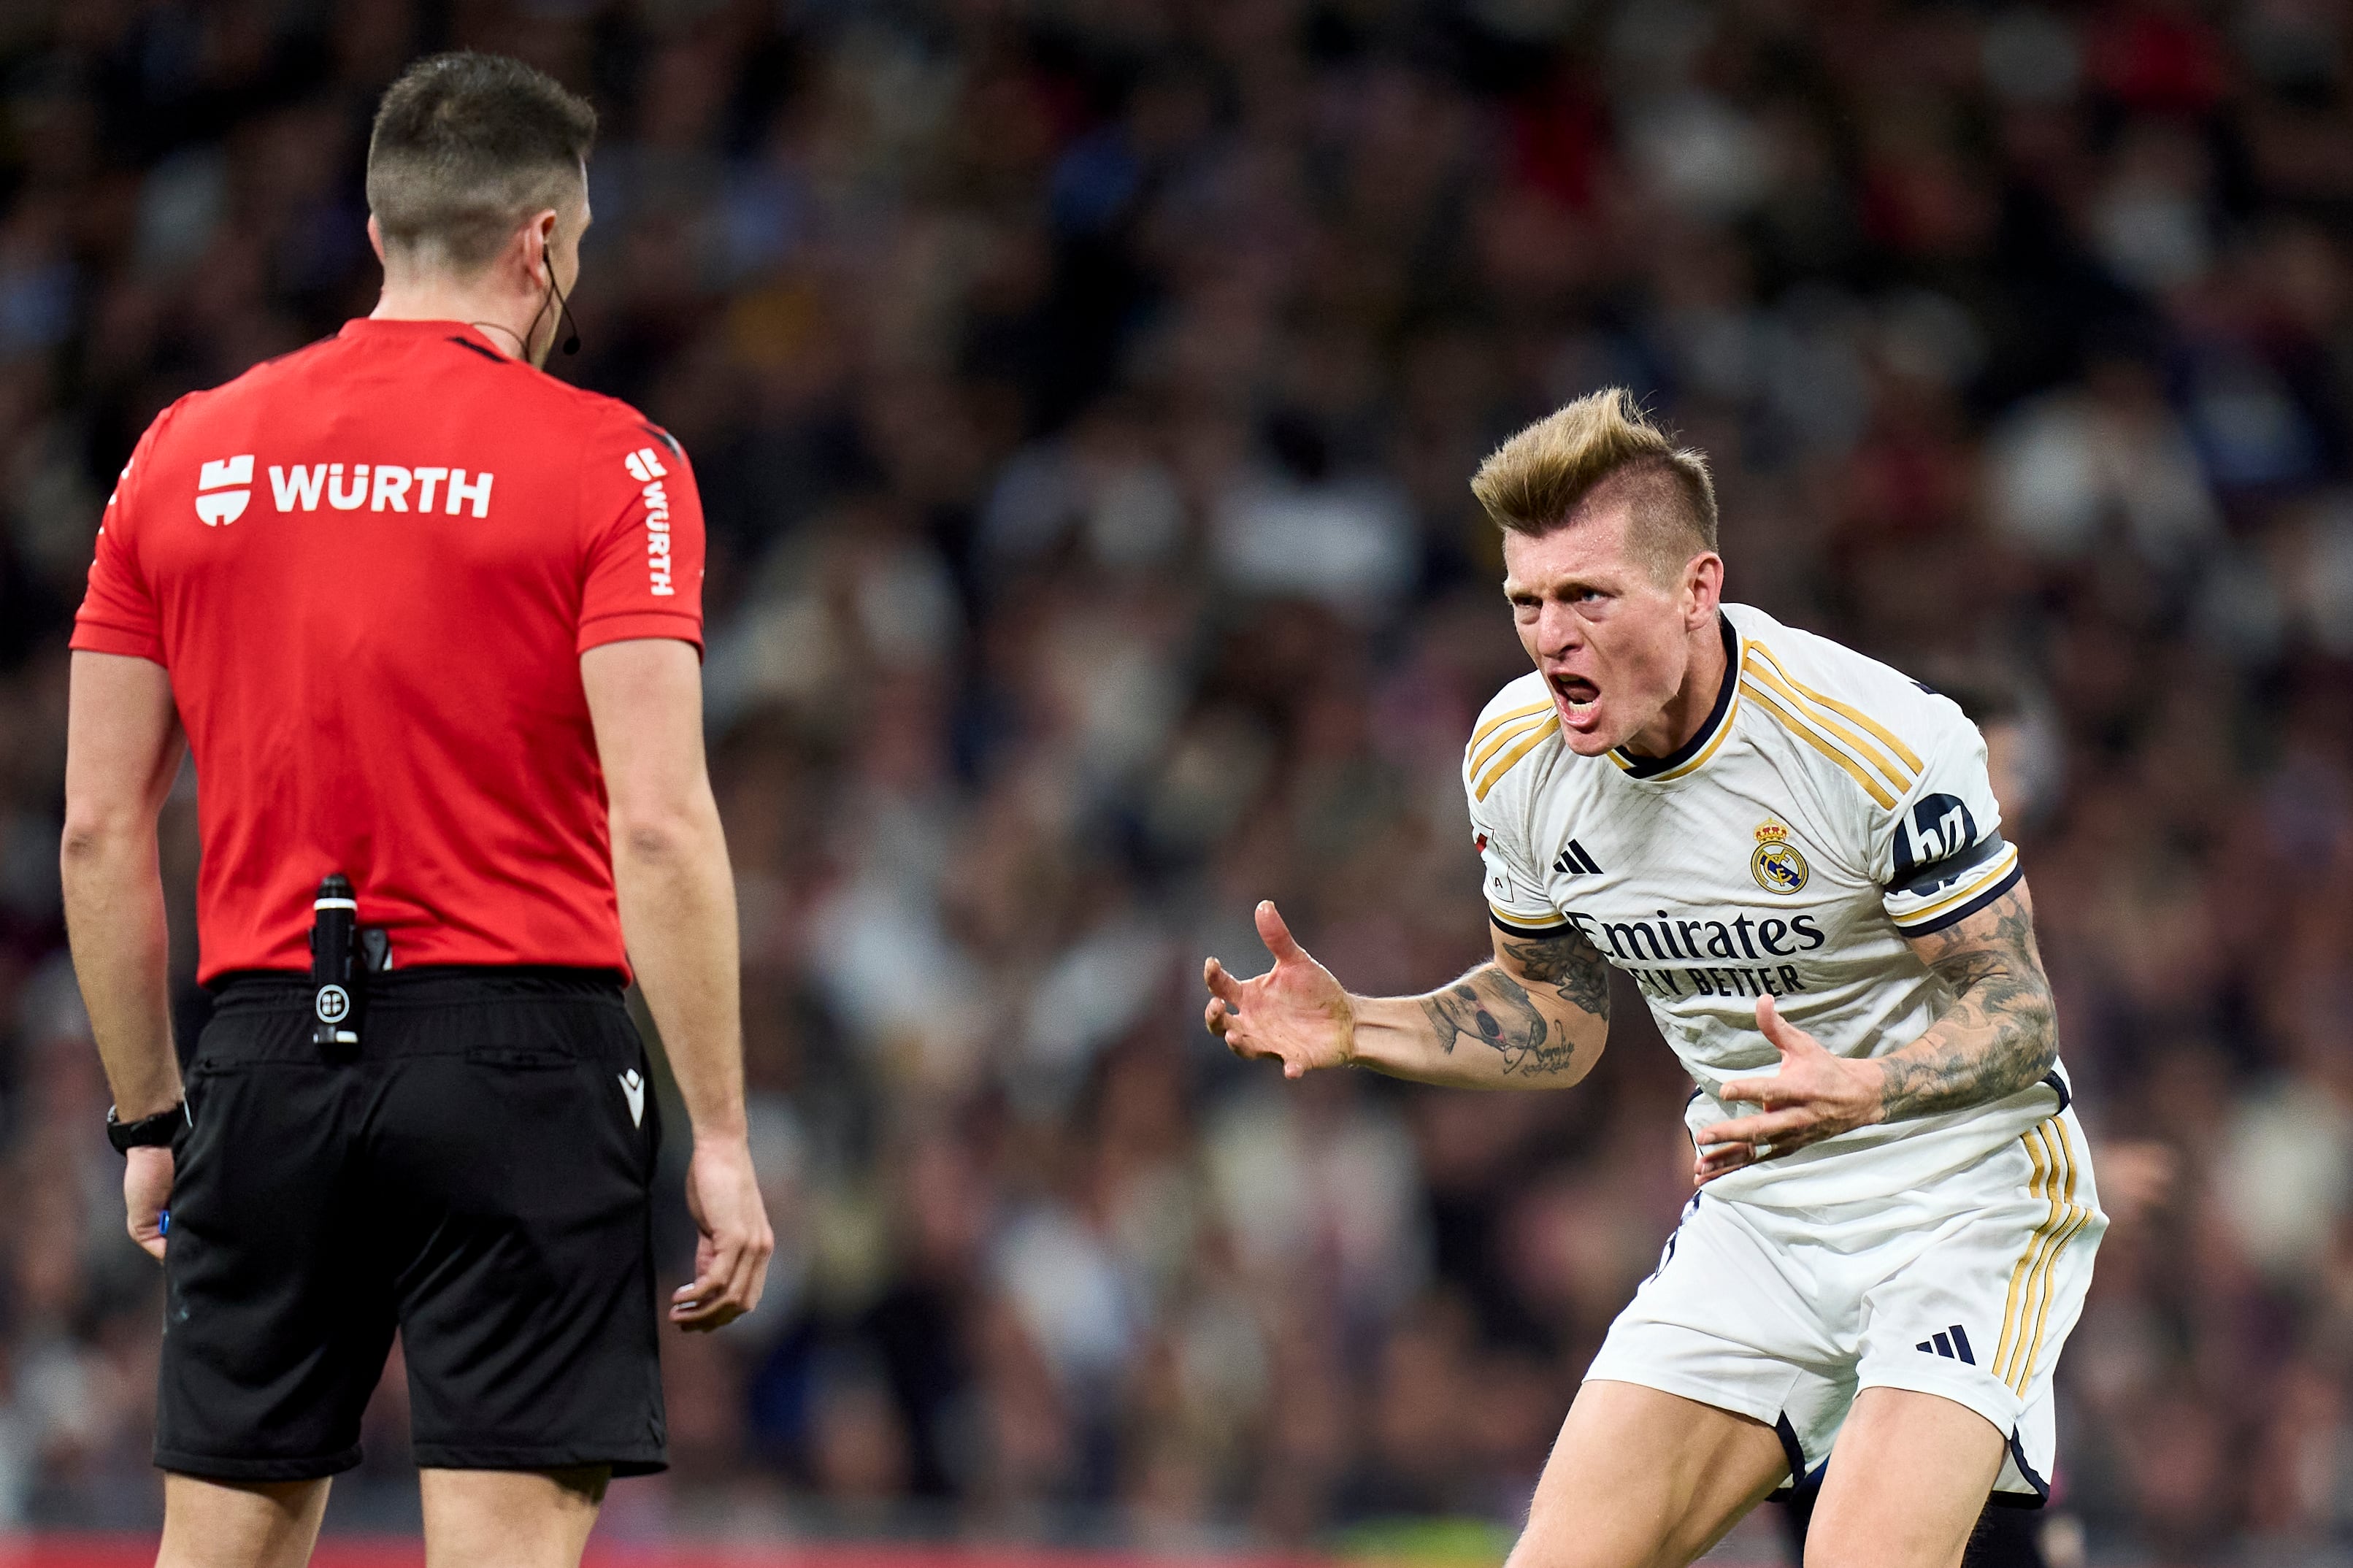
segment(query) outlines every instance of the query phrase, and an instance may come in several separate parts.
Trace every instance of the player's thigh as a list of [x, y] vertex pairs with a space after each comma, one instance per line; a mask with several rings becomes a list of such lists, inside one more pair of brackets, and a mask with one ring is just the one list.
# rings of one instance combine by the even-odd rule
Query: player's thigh
[[156, 1568], [303, 1568], [314, 1546], [331, 1483], [326, 1479], [227, 1484], [185, 1475], [165, 1475], [165, 1521]]
[[1957, 1568], [2000, 1471], [2006, 1450], [2004, 1435], [1979, 1413], [1950, 1398], [1906, 1389], [1875, 1386], [1860, 1392], [1837, 1441], [1808, 1534], [1805, 1568]]
[[1748, 1417], [1640, 1384], [1595, 1379], [1581, 1387], [1538, 1484], [1526, 1528], [1509, 1560], [1509, 1568], [1677, 1568], [1704, 1553], [1788, 1474], [1785, 1449], [1773, 1428]]
[[419, 1471], [427, 1568], [576, 1568], [598, 1512], [610, 1472], [605, 1467], [542, 1472], [424, 1468]]

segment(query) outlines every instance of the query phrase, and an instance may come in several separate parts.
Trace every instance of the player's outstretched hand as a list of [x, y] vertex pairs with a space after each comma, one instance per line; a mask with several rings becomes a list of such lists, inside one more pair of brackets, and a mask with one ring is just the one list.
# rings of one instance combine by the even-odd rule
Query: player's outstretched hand
[[1206, 1026], [1240, 1057], [1279, 1059], [1285, 1078], [1296, 1079], [1311, 1069], [1345, 1065], [1354, 1056], [1354, 1008], [1343, 986], [1297, 943], [1270, 900], [1256, 906], [1255, 921], [1259, 934], [1276, 961], [1271, 970], [1255, 979], [1237, 981], [1214, 956], [1205, 962], [1204, 979], [1212, 995], [1205, 1015]]
[[764, 1290], [774, 1238], [745, 1139], [697, 1139], [690, 1163], [687, 1184], [688, 1207], [699, 1232], [695, 1280], [674, 1292], [670, 1319], [686, 1331], [710, 1331], [754, 1310]]
[[1759, 1028], [1781, 1056], [1778, 1077], [1741, 1079], [1726, 1084], [1717, 1094], [1723, 1101], [1755, 1103], [1761, 1113], [1720, 1122], [1701, 1131], [1695, 1178], [1697, 1185], [1764, 1160], [1779, 1158], [1798, 1149], [1882, 1119], [1884, 1074], [1871, 1063], [1837, 1056], [1780, 1016], [1770, 997], [1761, 997], [1756, 1005]]

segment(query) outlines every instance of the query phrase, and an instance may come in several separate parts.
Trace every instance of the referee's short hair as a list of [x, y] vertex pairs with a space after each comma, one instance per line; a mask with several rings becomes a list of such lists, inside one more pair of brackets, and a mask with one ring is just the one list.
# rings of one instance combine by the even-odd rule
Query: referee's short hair
[[437, 54], [416, 62], [385, 91], [375, 118], [368, 152], [366, 195], [387, 252], [410, 261], [470, 273], [488, 264], [518, 225], [535, 211], [562, 207], [578, 193], [597, 123], [594, 107], [544, 73], [510, 58], [472, 51]]

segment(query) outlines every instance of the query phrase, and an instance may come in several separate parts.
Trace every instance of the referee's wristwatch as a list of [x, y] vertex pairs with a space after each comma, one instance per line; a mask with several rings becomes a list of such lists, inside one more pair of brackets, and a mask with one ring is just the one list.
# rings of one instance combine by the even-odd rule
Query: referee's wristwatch
[[182, 1127], [193, 1124], [185, 1099], [170, 1109], [128, 1123], [120, 1121], [112, 1106], [107, 1113], [106, 1131], [109, 1142], [118, 1152], [126, 1154], [135, 1147], [169, 1146]]

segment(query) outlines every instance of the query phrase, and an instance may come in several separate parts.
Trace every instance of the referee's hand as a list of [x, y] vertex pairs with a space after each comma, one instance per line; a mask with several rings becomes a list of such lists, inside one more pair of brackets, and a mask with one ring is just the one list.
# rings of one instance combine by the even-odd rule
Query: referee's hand
[[696, 1139], [686, 1182], [688, 1207], [699, 1231], [695, 1280], [674, 1292], [670, 1319], [686, 1331], [711, 1331], [754, 1310], [764, 1289], [774, 1238], [745, 1139]]
[[167, 1251], [163, 1215], [169, 1204], [174, 1177], [174, 1152], [166, 1146], [143, 1146], [127, 1150], [123, 1189], [128, 1233], [142, 1248], [160, 1261]]

